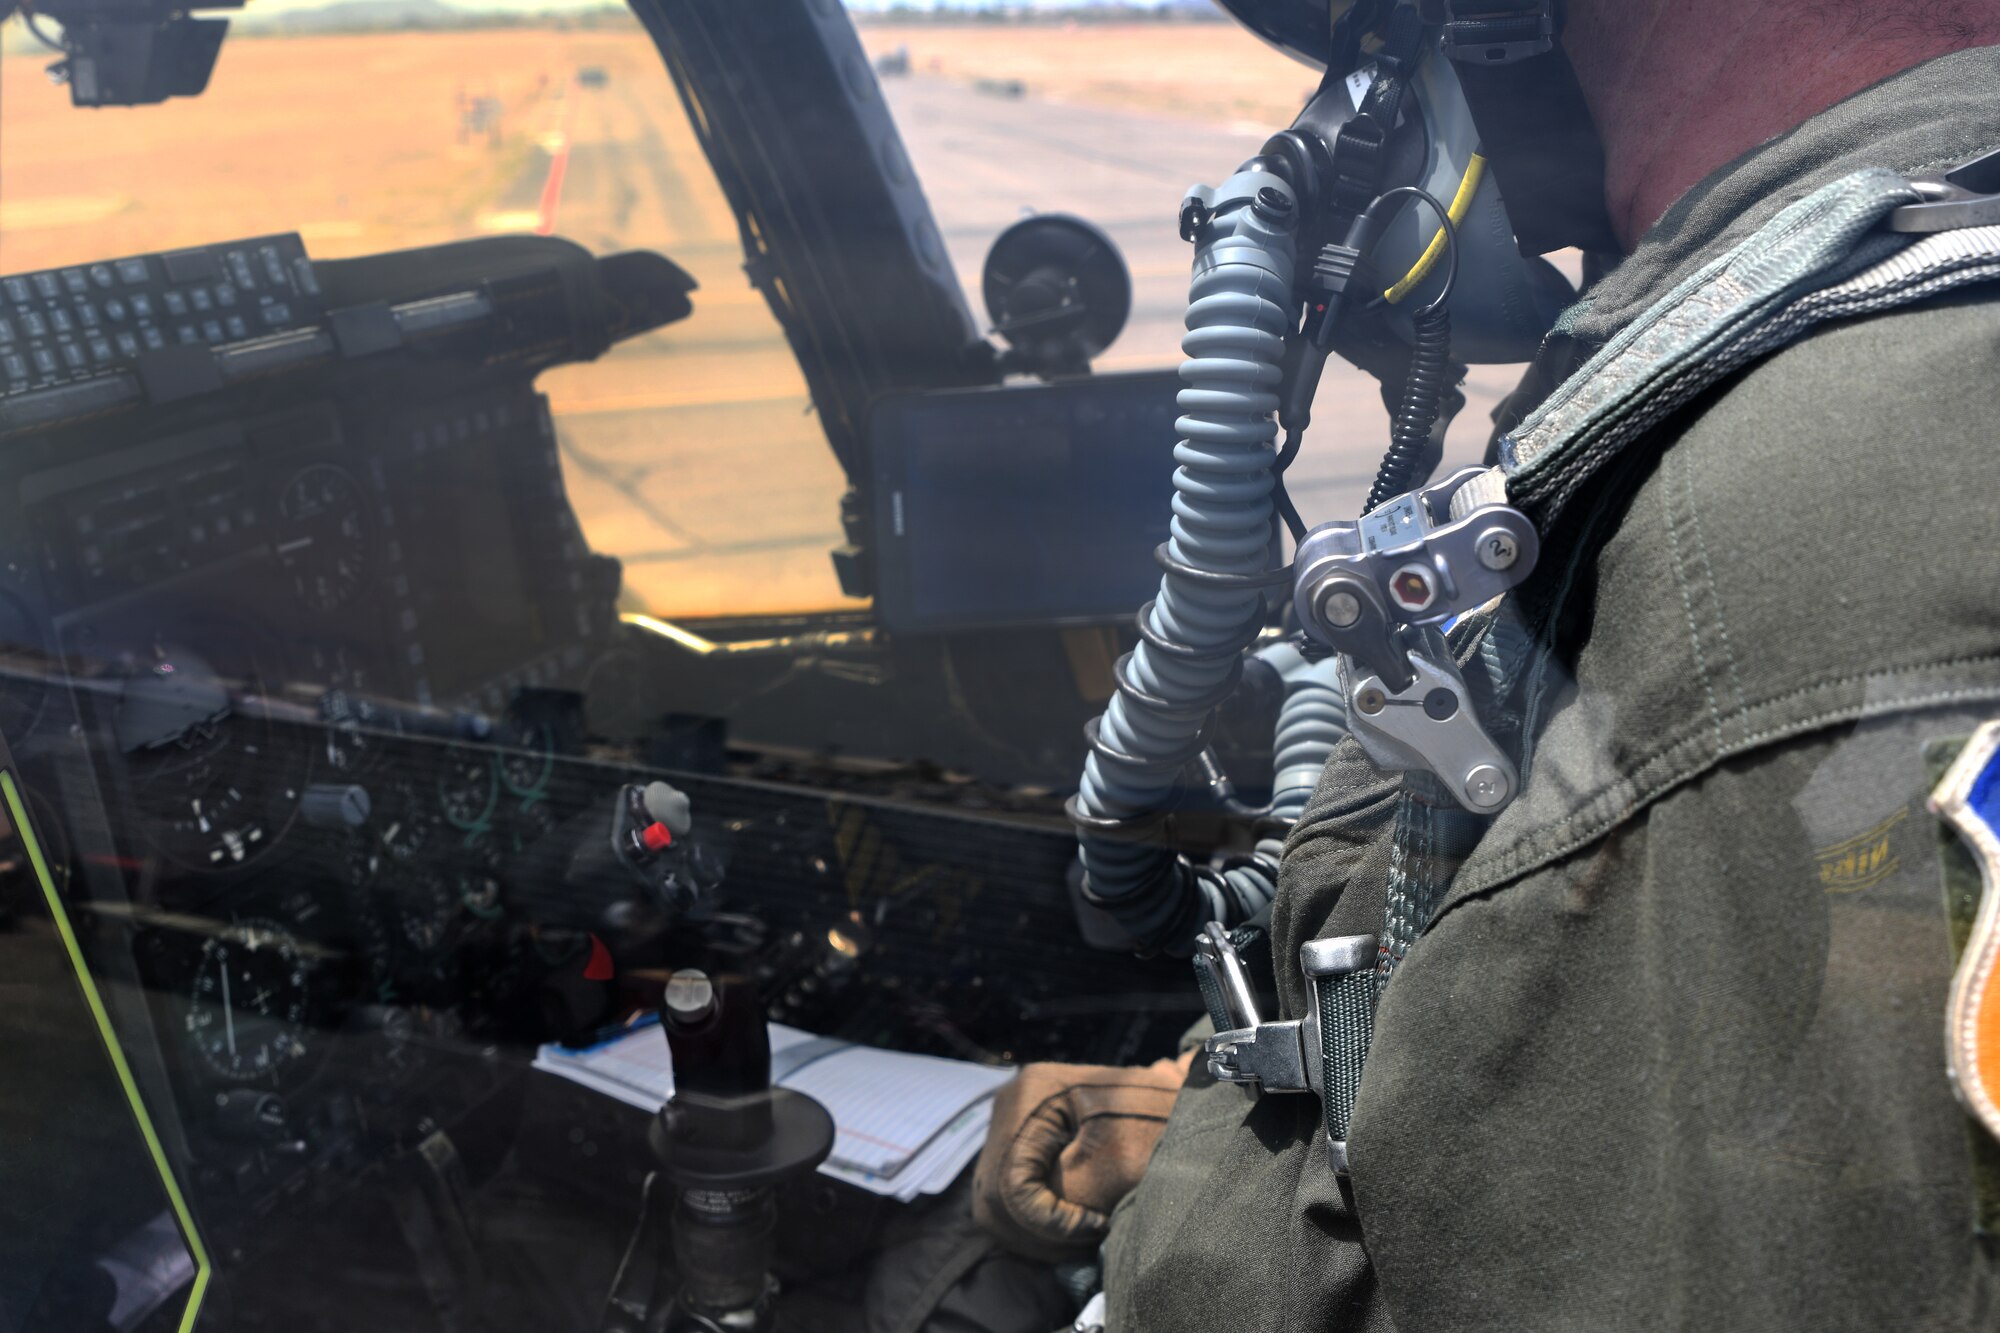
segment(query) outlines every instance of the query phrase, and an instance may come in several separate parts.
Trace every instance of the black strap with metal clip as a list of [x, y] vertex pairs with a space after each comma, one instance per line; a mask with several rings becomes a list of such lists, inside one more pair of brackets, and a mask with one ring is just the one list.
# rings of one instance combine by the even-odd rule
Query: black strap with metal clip
[[1301, 945], [1299, 959], [1311, 1007], [1306, 1019], [1262, 1020], [1245, 965], [1232, 936], [1212, 921], [1198, 938], [1195, 967], [1217, 1031], [1205, 1044], [1211, 1074], [1219, 1080], [1251, 1085], [1264, 1093], [1312, 1093], [1321, 1097], [1328, 1161], [1337, 1174], [1347, 1173], [1347, 1132], [1372, 1032], [1377, 938], [1373, 935], [1330, 937]]

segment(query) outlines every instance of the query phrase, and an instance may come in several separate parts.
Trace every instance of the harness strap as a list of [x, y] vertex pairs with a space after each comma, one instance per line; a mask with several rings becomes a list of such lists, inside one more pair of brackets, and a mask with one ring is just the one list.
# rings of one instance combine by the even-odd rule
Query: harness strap
[[[1588, 479], [1666, 416], [1752, 361], [1773, 353], [1826, 321], [1887, 310], [1993, 277], [2000, 258], [2000, 227], [1976, 226], [1917, 238], [1880, 226], [1893, 211], [1922, 197], [1913, 185], [1894, 172], [1873, 167], [1844, 177], [1786, 208], [1755, 234], [1684, 281], [1612, 339], [1498, 443], [1510, 497], [1547, 531]], [[1557, 326], [1559, 334], [1580, 310], [1578, 306]]]
[[1323, 1123], [1331, 1163], [1336, 1173], [1345, 1173], [1347, 1166], [1347, 1144], [1352, 1111], [1368, 1049], [1372, 1041], [1372, 1023], [1377, 990], [1373, 976], [1366, 968], [1338, 976], [1311, 979], [1320, 1020], [1318, 1057], [1321, 1062]]

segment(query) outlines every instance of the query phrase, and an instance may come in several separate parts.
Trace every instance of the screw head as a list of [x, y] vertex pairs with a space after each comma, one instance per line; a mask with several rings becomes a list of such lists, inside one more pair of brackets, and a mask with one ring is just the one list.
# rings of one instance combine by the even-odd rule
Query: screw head
[[1316, 608], [1322, 620], [1333, 629], [1346, 629], [1358, 622], [1362, 614], [1362, 604], [1354, 592], [1336, 585], [1328, 588], [1320, 595]]
[[1372, 716], [1381, 712], [1386, 705], [1386, 696], [1380, 688], [1368, 687], [1358, 691], [1355, 697], [1355, 706], [1364, 714]]
[[1464, 782], [1468, 798], [1476, 808], [1483, 810], [1493, 809], [1504, 803], [1509, 794], [1509, 782], [1505, 774], [1496, 766], [1489, 764], [1478, 764], [1467, 773]]
[[1432, 572], [1424, 565], [1413, 563], [1398, 568], [1391, 576], [1388, 584], [1390, 596], [1401, 609], [1413, 613], [1420, 613], [1429, 609], [1437, 601], [1437, 586]]
[[1504, 529], [1495, 527], [1482, 532], [1477, 540], [1477, 554], [1480, 564], [1488, 570], [1501, 571], [1512, 568], [1519, 559], [1519, 546], [1513, 535]]
[[714, 1005], [714, 992], [711, 980], [704, 972], [696, 969], [680, 969], [673, 974], [666, 985], [664, 999], [666, 1007], [675, 1015], [687, 1021], [694, 1021], [706, 1015]]

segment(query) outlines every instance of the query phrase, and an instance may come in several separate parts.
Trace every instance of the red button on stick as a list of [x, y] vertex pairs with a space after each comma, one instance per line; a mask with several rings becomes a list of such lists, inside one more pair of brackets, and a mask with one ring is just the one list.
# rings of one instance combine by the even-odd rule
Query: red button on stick
[[641, 840], [646, 849], [653, 852], [661, 852], [673, 844], [673, 835], [664, 823], [654, 822], [641, 831]]

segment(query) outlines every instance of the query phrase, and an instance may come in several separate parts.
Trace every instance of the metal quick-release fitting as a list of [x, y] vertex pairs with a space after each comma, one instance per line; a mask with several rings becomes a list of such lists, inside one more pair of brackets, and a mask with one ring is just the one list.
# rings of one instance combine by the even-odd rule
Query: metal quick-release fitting
[[1504, 477], [1496, 470], [1469, 467], [1434, 485], [1392, 498], [1356, 521], [1329, 523], [1314, 529], [1299, 546], [1294, 566], [1294, 611], [1308, 635], [1343, 654], [1348, 725], [1376, 764], [1386, 770], [1430, 770], [1464, 808], [1483, 814], [1498, 813], [1518, 792], [1518, 772], [1480, 723], [1462, 675], [1444, 649], [1438, 627], [1507, 593], [1531, 573], [1539, 551], [1537, 532], [1524, 514], [1506, 503]]

